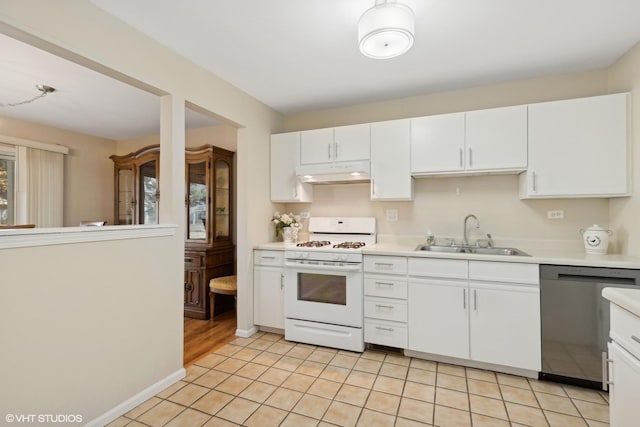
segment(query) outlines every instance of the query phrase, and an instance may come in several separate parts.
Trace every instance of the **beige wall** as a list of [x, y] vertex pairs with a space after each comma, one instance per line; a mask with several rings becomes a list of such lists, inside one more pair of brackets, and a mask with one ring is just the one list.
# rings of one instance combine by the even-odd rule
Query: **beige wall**
[[172, 302], [182, 300], [182, 288], [170, 283], [165, 267], [175, 261], [174, 237], [165, 237], [0, 250], [0, 269], [2, 276], [0, 291], [0, 336], [2, 340], [0, 386], [0, 408], [4, 414], [81, 414], [84, 424], [182, 367], [182, 343], [178, 338], [182, 333], [182, 307]]
[[631, 91], [632, 114], [631, 118], [632, 134], [632, 168], [634, 172], [633, 188], [634, 192], [632, 197], [621, 199], [612, 199], [610, 204], [611, 228], [614, 233], [618, 247], [624, 253], [635, 256], [640, 256], [640, 196], [638, 192], [640, 188], [640, 42], [620, 60], [609, 69], [609, 90], [613, 92], [622, 91]]
[[[609, 227], [609, 199], [575, 199], [519, 200], [517, 175], [480, 176], [414, 179], [414, 202], [370, 202], [368, 184], [316, 186], [314, 190], [314, 203], [285, 206], [295, 211], [309, 210], [311, 215], [371, 215], [377, 217], [379, 234], [424, 235], [429, 228], [439, 237], [462, 237], [462, 221], [467, 214], [472, 213], [479, 217], [482, 226], [475, 238], [491, 233], [496, 240], [507, 239], [552, 239], [575, 242], [580, 249], [580, 229], [595, 223]], [[453, 112], [597, 95], [608, 93], [607, 70], [595, 70], [588, 72], [554, 76], [461, 90], [299, 114], [286, 117], [284, 131], [289, 131]], [[385, 209], [399, 209], [399, 222], [386, 223]], [[565, 210], [565, 220], [549, 220], [546, 216], [547, 210]]]
[[[4, 277], [12, 277], [8, 287], [5, 280], [0, 287], [1, 299], [17, 307], [28, 307], [29, 312], [1, 311], [0, 318], [2, 328], [12, 325], [12, 337], [24, 336], [19, 345], [41, 324], [32, 313], [47, 312], [53, 325], [59, 317], [63, 329], [47, 329], [51, 334], [47, 347], [2, 346], [2, 364], [18, 371], [10, 377], [14, 383], [17, 376], [37, 393], [1, 395], [3, 407], [18, 411], [27, 406], [38, 412], [59, 413], [58, 408], [66, 408], [62, 401], [91, 418], [107, 411], [182, 366], [182, 314], [183, 241], [180, 237], [145, 250], [141, 247], [154, 241], [127, 241], [117, 245], [105, 242], [88, 245], [75, 244], [44, 248], [5, 250], [0, 260]], [[220, 117], [237, 126], [238, 214], [238, 330], [248, 334], [253, 326], [252, 246], [270, 239], [269, 219], [273, 211], [269, 196], [269, 138], [271, 133], [282, 126], [280, 115], [236, 88], [139, 33], [86, 0], [51, 2], [47, 0], [0, 0], [0, 31], [67, 58], [146, 88], [159, 95], [171, 94]], [[33, 261], [59, 251], [63, 256], [50, 258], [58, 262], [49, 271], [30, 268]], [[42, 379], [40, 370], [23, 368], [22, 359], [33, 360], [37, 354], [37, 367], [45, 366], [58, 371]], [[67, 352], [68, 341], [72, 338], [85, 345], [81, 351]], [[50, 310], [52, 306], [83, 315], [74, 317], [75, 323], [64, 313]], [[41, 290], [44, 283], [50, 291], [41, 299], [30, 290]], [[93, 302], [93, 318], [79, 306]], [[89, 337], [84, 321], [99, 335], [100, 339]], [[18, 288], [30, 293], [24, 294], [4, 288]], [[99, 297], [109, 290], [113, 293], [105, 300]], [[135, 302], [138, 311], [134, 313], [129, 299]], [[2, 387], [3, 393], [11, 393], [11, 387]], [[82, 290], [76, 297], [69, 289]], [[67, 357], [62, 366], [60, 353]], [[129, 319], [126, 326], [120, 319]]]
[[[185, 136], [185, 143], [187, 147], [197, 147], [202, 145], [209, 144], [235, 152], [237, 151], [237, 128], [233, 126], [225, 124], [220, 125], [187, 130]], [[116, 145], [117, 155], [123, 155], [133, 152], [141, 148], [151, 145], [159, 144], [159, 135], [151, 135], [139, 138], [117, 141]]]
[[64, 196], [64, 226], [77, 226], [83, 220], [105, 220], [113, 224], [113, 163], [108, 157], [114, 153], [116, 145], [115, 141], [43, 125], [36, 124], [6, 117], [0, 117], [0, 134], [53, 144], [60, 144], [69, 148], [69, 152], [65, 157]]

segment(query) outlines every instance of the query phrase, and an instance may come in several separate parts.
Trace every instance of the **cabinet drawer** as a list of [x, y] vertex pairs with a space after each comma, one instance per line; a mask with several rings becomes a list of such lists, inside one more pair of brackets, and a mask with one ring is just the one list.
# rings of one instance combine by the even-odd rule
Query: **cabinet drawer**
[[204, 257], [198, 255], [186, 253], [184, 258], [185, 266], [186, 269], [191, 268], [195, 268], [200, 267], [204, 265], [203, 261]]
[[364, 256], [364, 271], [366, 272], [392, 274], [406, 274], [407, 270], [407, 259], [403, 257], [373, 256]]
[[254, 265], [278, 266], [282, 266], [284, 263], [284, 251], [266, 250], [254, 250]]
[[475, 280], [497, 282], [532, 284], [536, 285], [539, 284], [539, 265], [526, 263], [502, 262], [478, 261], [469, 261], [469, 280]]
[[466, 260], [443, 259], [429, 258], [409, 258], [408, 263], [409, 276], [424, 276], [461, 279], [467, 279], [468, 275], [468, 261]]
[[364, 294], [370, 296], [404, 299], [407, 299], [407, 281], [406, 277], [399, 277], [380, 275], [372, 275], [366, 274], [364, 280]]
[[381, 298], [365, 297], [364, 302], [364, 317], [367, 318], [381, 319], [394, 321], [405, 322], [407, 321], [407, 306], [406, 302], [400, 302], [397, 300], [393, 300]]
[[636, 358], [640, 359], [640, 318], [620, 307], [612, 303], [611, 302], [610, 317], [611, 315], [610, 334], [612, 339], [620, 344], [624, 348], [635, 356]]
[[407, 325], [402, 323], [379, 321], [380, 320], [365, 319], [364, 326], [364, 341], [367, 343], [382, 345], [399, 348], [407, 348], [408, 336]]

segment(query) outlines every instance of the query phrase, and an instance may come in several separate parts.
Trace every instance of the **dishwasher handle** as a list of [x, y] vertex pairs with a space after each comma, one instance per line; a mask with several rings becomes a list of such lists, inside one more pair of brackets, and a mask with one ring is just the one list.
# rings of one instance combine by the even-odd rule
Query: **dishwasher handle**
[[558, 274], [557, 280], [570, 281], [585, 282], [607, 284], [633, 285], [637, 285], [636, 280], [632, 278], [616, 277], [590, 276], [585, 275], [563, 274]]

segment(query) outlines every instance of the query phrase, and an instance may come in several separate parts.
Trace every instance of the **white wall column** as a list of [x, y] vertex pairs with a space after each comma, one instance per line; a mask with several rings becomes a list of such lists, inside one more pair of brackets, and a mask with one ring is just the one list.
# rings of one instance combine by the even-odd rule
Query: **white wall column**
[[170, 94], [160, 98], [161, 106], [160, 137], [160, 179], [159, 183], [160, 189], [159, 212], [160, 222], [178, 224], [178, 231], [176, 235], [180, 235], [184, 242], [184, 222], [185, 211], [184, 207], [185, 191], [185, 100]]

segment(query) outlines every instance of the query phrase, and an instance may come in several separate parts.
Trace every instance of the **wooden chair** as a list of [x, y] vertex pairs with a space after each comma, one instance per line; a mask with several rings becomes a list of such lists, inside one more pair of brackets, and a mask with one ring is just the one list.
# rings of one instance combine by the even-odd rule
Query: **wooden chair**
[[[215, 294], [232, 295], [237, 296], [237, 275], [227, 276], [219, 277], [211, 279], [209, 284], [210, 288], [209, 297], [210, 295], [210, 316], [212, 320], [214, 317]], [[235, 307], [235, 300], [234, 305]]]

